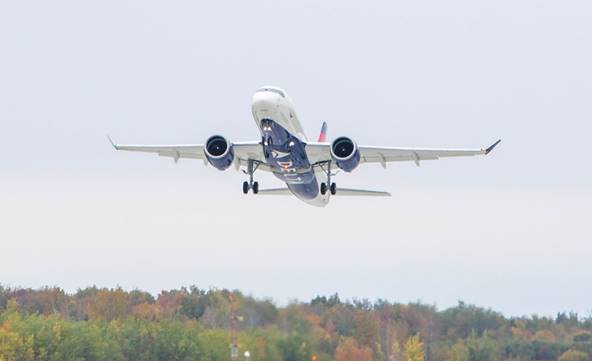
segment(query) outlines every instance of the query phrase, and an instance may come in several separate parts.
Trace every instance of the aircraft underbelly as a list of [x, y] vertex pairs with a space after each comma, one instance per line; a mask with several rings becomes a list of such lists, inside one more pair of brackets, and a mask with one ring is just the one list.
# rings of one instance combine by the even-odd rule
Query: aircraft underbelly
[[289, 190], [297, 197], [307, 203], [318, 206], [327, 205], [328, 195], [320, 195], [319, 182], [305, 150], [306, 144], [300, 131], [301, 127], [292, 108], [278, 106], [272, 107], [268, 104], [264, 104], [265, 109], [254, 106], [253, 112], [256, 117], [256, 121], [261, 131], [263, 152], [267, 163], [276, 177], [286, 183]]

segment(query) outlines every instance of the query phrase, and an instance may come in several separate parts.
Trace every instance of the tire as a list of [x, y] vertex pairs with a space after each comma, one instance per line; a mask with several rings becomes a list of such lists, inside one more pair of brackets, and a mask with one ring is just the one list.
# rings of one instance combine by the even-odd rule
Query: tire
[[330, 191], [332, 195], [335, 195], [336, 193], [337, 188], [336, 187], [336, 183], [332, 183], [330, 187]]
[[258, 194], [259, 189], [259, 185], [258, 182], [254, 182], [253, 185], [253, 192], [254, 194]]
[[246, 181], [244, 181], [243, 184], [243, 193], [246, 194], [248, 193], [249, 189], [249, 183]]
[[322, 182], [320, 185], [320, 192], [323, 196], [324, 194], [325, 196], [327, 189], [326, 183]]

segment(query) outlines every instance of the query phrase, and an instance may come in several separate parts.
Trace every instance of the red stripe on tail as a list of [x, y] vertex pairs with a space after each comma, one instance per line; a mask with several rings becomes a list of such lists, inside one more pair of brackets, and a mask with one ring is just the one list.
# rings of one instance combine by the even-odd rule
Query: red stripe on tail
[[321, 130], [318, 138], [318, 142], [325, 142], [326, 140], [327, 127], [327, 123], [325, 122], [323, 122]]

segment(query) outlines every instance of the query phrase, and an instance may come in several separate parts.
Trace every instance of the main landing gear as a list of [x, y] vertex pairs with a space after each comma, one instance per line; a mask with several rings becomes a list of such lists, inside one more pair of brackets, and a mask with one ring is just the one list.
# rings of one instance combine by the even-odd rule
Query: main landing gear
[[336, 189], [336, 183], [332, 182], [327, 190], [327, 183], [322, 182], [320, 185], [320, 191], [322, 195], [325, 195], [327, 191], [328, 189], [333, 196], [334, 195], [336, 194], [337, 187]]
[[247, 194], [250, 189], [252, 189], [254, 194], [258, 194], [259, 186], [258, 182], [255, 182], [257, 181], [251, 183], [246, 181], [244, 181], [243, 184], [243, 193], [246, 194]]
[[248, 162], [247, 171], [243, 171], [244, 173], [249, 175], [249, 182], [245, 181], [244, 180], [242, 190], [243, 188], [243, 194], [247, 194], [251, 188], [254, 194], [258, 194], [259, 188], [259, 183], [253, 180], [253, 175], [261, 163], [258, 161], [253, 160], [249, 160]]
[[320, 185], [320, 193], [323, 195], [327, 194], [326, 193], [328, 189], [332, 195], [335, 195], [337, 190], [336, 184], [331, 182], [331, 161], [327, 161], [326, 163], [327, 165], [327, 169], [323, 168], [323, 164], [319, 164], [320, 168], [324, 171], [327, 176], [327, 181], [326, 183], [322, 182]]

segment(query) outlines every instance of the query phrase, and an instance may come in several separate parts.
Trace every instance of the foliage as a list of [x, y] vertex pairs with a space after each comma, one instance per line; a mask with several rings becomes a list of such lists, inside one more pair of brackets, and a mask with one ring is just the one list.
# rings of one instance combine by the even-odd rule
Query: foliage
[[355, 339], [349, 337], [345, 337], [336, 349], [335, 354], [335, 361], [373, 361], [373, 353], [371, 349], [367, 346], [359, 345]]
[[565, 352], [559, 357], [559, 361], [587, 361], [589, 356], [585, 353], [580, 351], [574, 350], [569, 350]]
[[467, 342], [468, 361], [495, 361], [497, 358], [496, 346], [494, 342], [489, 338], [487, 334], [481, 337], [477, 337], [474, 331], [471, 336]]
[[405, 361], [424, 361], [423, 343], [421, 341], [418, 335], [414, 335], [408, 339], [405, 345]]
[[229, 361], [230, 321], [233, 314], [239, 315], [237, 334], [241, 355], [246, 350], [250, 351], [252, 361], [308, 361], [314, 356], [317, 361], [555, 361], [592, 361], [592, 319], [580, 317], [573, 313], [560, 313], [553, 317], [531, 317], [508, 318], [497, 312], [460, 302], [454, 307], [440, 311], [433, 306], [419, 303], [402, 304], [379, 300], [373, 303], [367, 300], [343, 300], [337, 295], [316, 297], [309, 302], [295, 302], [279, 308], [269, 300], [259, 300], [236, 291], [209, 289], [201, 289], [195, 286], [162, 292], [155, 296], [141, 290], [107, 289], [91, 286], [70, 294], [59, 288], [21, 289], [0, 286], [0, 361], [80, 361], [84, 360], [143, 361], [172, 360]]

